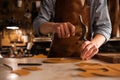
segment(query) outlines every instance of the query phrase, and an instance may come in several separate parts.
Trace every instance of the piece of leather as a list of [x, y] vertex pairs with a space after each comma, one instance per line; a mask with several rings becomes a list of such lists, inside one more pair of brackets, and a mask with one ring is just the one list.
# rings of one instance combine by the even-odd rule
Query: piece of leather
[[23, 69], [19, 69], [21, 70], [15, 70], [10, 73], [14, 73], [20, 76], [24, 76], [30, 74], [30, 71]]
[[[72, 36], [68, 38], [58, 38], [57, 34], [54, 34], [54, 38], [52, 42], [50, 52], [48, 56], [49, 57], [80, 57], [80, 52], [81, 54], [80, 48], [81, 44], [85, 41], [86, 37], [88, 37], [89, 29], [88, 31], [89, 27], [88, 27], [90, 24], [90, 9], [88, 5], [86, 5], [86, 1], [84, 6], [82, 3], [83, 0], [56, 0], [55, 11], [55, 22], [69, 22], [73, 24], [76, 28], [75, 36]], [[80, 16], [81, 14], [82, 18], [80, 20]]]
[[23, 67], [22, 69], [28, 70], [30, 71], [34, 71], [43, 70], [41, 68], [37, 67], [33, 66], [35, 67]]
[[120, 64], [106, 64], [102, 65], [104, 64], [94, 63], [80, 63], [76, 65], [80, 68], [76, 69], [84, 72], [81, 73], [77, 75], [83, 77], [91, 77], [102, 76], [106, 76], [109, 77], [107, 76], [112, 77], [120, 77], [120, 70], [119, 72], [120, 68], [119, 70]]
[[34, 71], [43, 70], [41, 68], [37, 67], [22, 67], [22, 68], [18, 70], [14, 70], [10, 72], [13, 73], [14, 73], [20, 76], [25, 76], [30, 74], [31, 72], [29, 71]]
[[43, 54], [38, 54], [40, 55], [36, 55], [31, 58], [47, 58], [47, 56]]
[[45, 63], [70, 63], [77, 62], [81, 62], [81, 60], [80, 59], [76, 59], [64, 58], [49, 58], [51, 59], [47, 59], [42, 62]]

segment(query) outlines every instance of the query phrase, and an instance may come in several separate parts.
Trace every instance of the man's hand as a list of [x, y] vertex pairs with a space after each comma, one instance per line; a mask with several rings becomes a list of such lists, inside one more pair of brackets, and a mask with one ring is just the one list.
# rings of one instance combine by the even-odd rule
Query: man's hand
[[94, 55], [98, 53], [99, 50], [95, 43], [94, 43], [90, 41], [85, 41], [81, 46], [80, 48], [81, 52], [81, 57], [83, 60], [87, 60], [91, 59]]
[[74, 36], [75, 34], [75, 26], [68, 22], [64, 22], [66, 23], [59, 23], [54, 26], [54, 32], [57, 33], [58, 37], [61, 38], [69, 38], [70, 36]]

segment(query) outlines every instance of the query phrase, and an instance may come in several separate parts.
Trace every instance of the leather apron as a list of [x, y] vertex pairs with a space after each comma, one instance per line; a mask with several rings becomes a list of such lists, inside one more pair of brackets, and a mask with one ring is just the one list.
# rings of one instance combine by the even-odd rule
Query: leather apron
[[84, 5], [82, 5], [82, 1], [84, 0], [56, 0], [55, 9], [55, 22], [59, 22], [60, 23], [64, 22], [68, 22], [72, 23], [75, 26], [76, 30], [75, 28], [76, 33], [75, 31], [75, 36], [71, 36], [68, 38], [58, 38], [57, 34], [54, 34], [54, 38], [53, 39], [50, 47], [50, 51], [48, 55], [48, 57], [80, 57], [81, 52], [80, 49], [81, 44], [86, 40], [89, 34], [87, 33], [89, 33], [90, 19], [90, 7], [88, 6], [86, 0]]

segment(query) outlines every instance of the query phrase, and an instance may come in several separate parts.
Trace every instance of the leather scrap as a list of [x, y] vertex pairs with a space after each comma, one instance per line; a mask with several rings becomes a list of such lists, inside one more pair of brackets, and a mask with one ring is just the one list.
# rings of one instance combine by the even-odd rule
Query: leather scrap
[[120, 77], [120, 71], [119, 67], [120, 69], [120, 64], [106, 64], [102, 65], [104, 64], [94, 63], [81, 63], [76, 65], [80, 68], [76, 69], [84, 72], [79, 73], [78, 75], [82, 77], [94, 77], [98, 76], [111, 77]]
[[24, 76], [30, 74], [30, 71], [23, 69], [19, 69], [21, 70], [15, 70], [10, 73], [14, 73], [20, 76]]
[[20, 76], [25, 76], [30, 74], [30, 71], [34, 71], [43, 70], [41, 68], [35, 67], [24, 67], [18, 70], [11, 71], [11, 73], [14, 73]]
[[44, 60], [43, 63], [70, 63], [77, 62], [81, 62], [83, 60], [78, 59], [74, 59], [62, 58], [51, 58]]
[[41, 68], [35, 67], [24, 67], [21, 69], [23, 69], [31, 71], [35, 71], [42, 70]]
[[47, 58], [47, 56], [43, 54], [38, 54], [40, 55], [36, 55], [31, 58]]

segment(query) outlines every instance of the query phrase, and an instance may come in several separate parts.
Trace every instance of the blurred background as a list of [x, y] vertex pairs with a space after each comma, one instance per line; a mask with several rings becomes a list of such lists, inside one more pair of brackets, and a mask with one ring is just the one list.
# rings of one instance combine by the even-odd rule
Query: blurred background
[[[4, 57], [24, 57], [31, 56], [35, 55], [42, 54], [48, 55], [47, 54], [49, 51], [49, 49], [51, 41], [51, 36], [50, 34], [46, 35], [42, 35], [38, 37], [34, 34], [33, 25], [33, 21], [38, 14], [40, 10], [40, 6], [41, 0], [0, 0], [0, 54]], [[108, 6], [111, 20], [112, 24], [112, 29], [113, 27], [112, 34], [110, 40], [106, 43], [100, 48], [100, 52], [120, 52], [120, 1], [118, 0], [108, 0]]]

